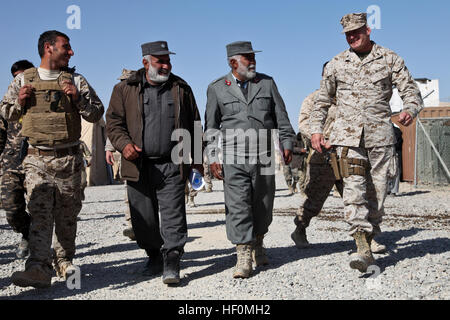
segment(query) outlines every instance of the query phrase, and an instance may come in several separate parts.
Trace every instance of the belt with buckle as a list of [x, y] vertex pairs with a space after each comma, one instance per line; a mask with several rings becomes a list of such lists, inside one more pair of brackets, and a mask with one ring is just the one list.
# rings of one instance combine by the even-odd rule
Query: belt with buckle
[[28, 151], [28, 155], [50, 156], [57, 157], [65, 157], [65, 156], [77, 154], [80, 150], [80, 149], [79, 145], [61, 149], [45, 150], [40, 149], [36, 148], [29, 148]]

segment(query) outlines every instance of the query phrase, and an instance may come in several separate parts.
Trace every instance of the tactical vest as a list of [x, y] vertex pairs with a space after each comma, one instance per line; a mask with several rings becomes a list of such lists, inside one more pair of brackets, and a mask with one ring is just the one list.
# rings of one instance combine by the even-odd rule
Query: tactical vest
[[24, 72], [24, 84], [30, 84], [35, 89], [31, 97], [27, 99], [25, 110], [22, 121], [22, 136], [29, 138], [30, 144], [52, 146], [74, 142], [78, 141], [81, 135], [81, 119], [77, 109], [72, 102], [70, 97], [66, 95], [62, 89], [62, 85], [63, 81], [68, 80], [72, 82], [72, 74], [63, 71], [56, 80], [40, 80], [37, 68], [30, 68]]

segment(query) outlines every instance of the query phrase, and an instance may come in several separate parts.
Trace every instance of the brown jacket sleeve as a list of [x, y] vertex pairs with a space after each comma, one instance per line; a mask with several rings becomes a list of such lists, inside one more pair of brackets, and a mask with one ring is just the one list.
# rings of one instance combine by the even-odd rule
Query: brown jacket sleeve
[[133, 142], [127, 129], [126, 116], [124, 101], [124, 87], [123, 82], [116, 85], [115, 86], [112, 93], [109, 106], [106, 115], [106, 124], [107, 135], [115, 149], [120, 152], [122, 152], [126, 145]]

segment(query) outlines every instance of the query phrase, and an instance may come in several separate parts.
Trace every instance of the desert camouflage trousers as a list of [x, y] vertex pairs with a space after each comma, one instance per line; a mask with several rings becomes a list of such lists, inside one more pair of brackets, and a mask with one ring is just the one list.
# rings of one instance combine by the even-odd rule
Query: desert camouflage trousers
[[4, 171], [1, 178], [0, 194], [1, 196], [2, 206], [5, 211], [8, 223], [15, 232], [20, 233], [28, 240], [28, 237], [30, 221], [30, 217], [26, 210], [25, 196], [24, 179], [24, 175], [23, 170], [11, 169]]
[[212, 188], [212, 174], [210, 170], [209, 163], [207, 160], [207, 157], [205, 157], [203, 165], [204, 171], [204, 176], [203, 176], [206, 186], [208, 186], [211, 190]]
[[335, 176], [331, 167], [327, 162], [324, 156], [314, 151], [306, 168], [305, 186], [304, 191], [306, 198], [299, 208], [293, 223], [299, 226], [308, 227], [312, 218], [319, 214], [334, 185], [335, 185], [338, 191], [342, 196], [343, 186], [341, 180], [336, 180]]
[[54, 258], [57, 263], [65, 260], [72, 261], [75, 253], [75, 240], [77, 228], [77, 218], [82, 206], [81, 172], [83, 167], [83, 161], [82, 152], [62, 157], [29, 155], [25, 158], [23, 164], [25, 172], [25, 184], [27, 195], [28, 210], [31, 216], [30, 236], [29, 243], [30, 255], [26, 263], [26, 269], [35, 264], [45, 265], [51, 268], [52, 256], [51, 246], [53, 229], [55, 234], [53, 240]]
[[[353, 175], [343, 179], [344, 185], [343, 196], [345, 221], [350, 225], [349, 234], [351, 235], [358, 231], [376, 234], [381, 232], [380, 227], [384, 213], [384, 202], [387, 194], [388, 180], [396, 175], [395, 161], [394, 154], [395, 150], [393, 145], [369, 148], [359, 147], [349, 147], [347, 158], [361, 159], [367, 161], [370, 165], [370, 171], [365, 176]], [[344, 147], [341, 146], [336, 149], [339, 156], [340, 156]]]

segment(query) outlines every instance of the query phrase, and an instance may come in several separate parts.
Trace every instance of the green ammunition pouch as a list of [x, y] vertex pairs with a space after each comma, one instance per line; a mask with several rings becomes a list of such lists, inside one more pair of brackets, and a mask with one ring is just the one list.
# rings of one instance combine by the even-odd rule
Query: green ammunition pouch
[[33, 145], [44, 145], [51, 146], [69, 143], [78, 141], [81, 135], [81, 118], [76, 107], [73, 104], [70, 97], [65, 94], [60, 84], [66, 80], [72, 81], [72, 74], [63, 71], [56, 80], [41, 80], [36, 68], [30, 68], [24, 72], [24, 83], [32, 85], [35, 90], [31, 96], [27, 101], [22, 121], [22, 136], [29, 138], [29, 143]]

